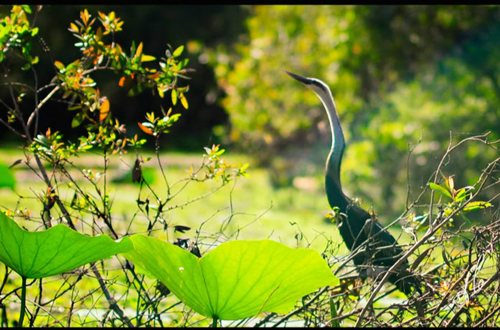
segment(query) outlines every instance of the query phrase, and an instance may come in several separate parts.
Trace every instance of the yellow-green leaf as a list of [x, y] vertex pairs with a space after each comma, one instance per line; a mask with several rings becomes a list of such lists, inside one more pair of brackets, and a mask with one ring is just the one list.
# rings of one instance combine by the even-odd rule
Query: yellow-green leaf
[[188, 103], [186, 98], [183, 93], [180, 93], [180, 97], [179, 95], [181, 102], [181, 103], [185, 109], [188, 109]]
[[175, 51], [174, 51], [172, 56], [175, 58], [176, 57], [180, 56], [182, 53], [184, 49], [184, 45], [179, 46]]
[[150, 55], [144, 55], [146, 54], [142, 55], [141, 62], [148, 62], [156, 60], [156, 58], [155, 57]]
[[55, 226], [45, 231], [31, 232], [22, 229], [11, 219], [0, 211], [0, 261], [21, 275], [27, 278], [41, 278], [63, 273], [89, 263], [110, 257], [118, 253], [126, 252], [133, 249], [133, 244], [129, 238], [125, 237], [119, 242], [113, 241], [108, 235], [103, 235], [92, 237], [81, 234], [61, 224]]
[[172, 89], [171, 96], [172, 104], [175, 106], [177, 102], [178, 94], [177, 96], [177, 91], [176, 89]]
[[435, 191], [437, 191], [444, 195], [449, 197], [450, 199], [454, 199], [453, 198], [449, 191], [445, 188], [441, 186], [434, 183], [429, 183], [430, 188]]
[[254, 241], [233, 241], [224, 243], [211, 251], [201, 258], [173, 244], [142, 235], [133, 235], [134, 250], [123, 255], [134, 263], [139, 271], [160, 280], [180, 299], [187, 305], [202, 315], [223, 320], [232, 320], [251, 317], [263, 312], [287, 313], [293, 309], [298, 299], [324, 286], [333, 286], [338, 284], [338, 280], [317, 251], [310, 249], [292, 249], [280, 243], [268, 240]]
[[142, 53], [143, 47], [143, 43], [141, 42], [138, 46], [136, 50], [136, 52], [134, 58], [138, 58]]
[[476, 202], [471, 202], [465, 207], [463, 209], [464, 212], [467, 212], [479, 209], [482, 209], [494, 206], [491, 203], [482, 201], [474, 201]]

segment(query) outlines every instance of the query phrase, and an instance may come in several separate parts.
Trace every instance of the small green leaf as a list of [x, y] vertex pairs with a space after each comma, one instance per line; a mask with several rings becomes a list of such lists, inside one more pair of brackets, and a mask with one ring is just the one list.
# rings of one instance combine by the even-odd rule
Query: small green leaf
[[76, 114], [72, 121], [72, 128], [74, 128], [80, 126], [84, 119], [84, 115], [83, 112], [80, 112]]
[[139, 84], [133, 87], [133, 88], [129, 90], [128, 95], [129, 96], [136, 96], [140, 94], [143, 90], [144, 89], [142, 84]]
[[32, 13], [31, 9], [29, 5], [20, 5], [23, 10], [24, 11], [29, 14], [31, 14]]
[[453, 198], [450, 192], [445, 188], [441, 186], [434, 183], [429, 183], [429, 185], [431, 189], [439, 192], [444, 195], [449, 197], [450, 199], [454, 199]]
[[460, 202], [469, 196], [470, 196], [471, 190], [475, 189], [474, 188], [473, 186], [468, 186], [458, 189], [455, 196], [455, 202], [458, 203]]
[[224, 320], [240, 319], [253, 316], [263, 312], [286, 313], [293, 309], [297, 300], [321, 287], [338, 284], [338, 280], [317, 251], [309, 249], [292, 249], [280, 243], [268, 240], [256, 241], [233, 241], [224, 243], [200, 258], [179, 247], [155, 238], [134, 234], [131, 238], [134, 244], [135, 249], [124, 254], [126, 258], [134, 263], [139, 270], [163, 282], [180, 300], [200, 314]]
[[466, 191], [463, 187], [456, 192], [455, 199], [454, 199], [456, 203], [458, 203], [463, 200], [466, 196]]
[[92, 237], [81, 234], [61, 224], [55, 226], [47, 230], [38, 232], [29, 232], [20, 228], [15, 222], [0, 211], [0, 261], [17, 272], [18, 274], [27, 278], [41, 278], [59, 274], [69, 271], [86, 264], [110, 257], [116, 254], [133, 250], [133, 244], [127, 236], [119, 242], [114, 241], [107, 235]]

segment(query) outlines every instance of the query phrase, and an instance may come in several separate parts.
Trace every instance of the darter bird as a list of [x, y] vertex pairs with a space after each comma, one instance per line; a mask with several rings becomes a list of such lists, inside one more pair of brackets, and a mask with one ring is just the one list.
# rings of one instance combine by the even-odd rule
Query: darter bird
[[[380, 225], [374, 216], [354, 203], [351, 199], [344, 194], [340, 179], [340, 171], [342, 158], [345, 147], [345, 142], [343, 133], [332, 94], [328, 86], [323, 82], [317, 79], [304, 77], [285, 71], [289, 75], [313, 90], [322, 102], [326, 110], [329, 119], [332, 137], [332, 146], [326, 164], [326, 171], [325, 182], [326, 192], [329, 203], [332, 208], [338, 208], [339, 213], [342, 220], [339, 229], [341, 235], [346, 245], [353, 253], [353, 261], [359, 273], [367, 275], [369, 269], [388, 270], [404, 253], [394, 237]], [[408, 296], [412, 292], [412, 288], [420, 292], [419, 281], [408, 269], [409, 264], [407, 259], [387, 279]]]

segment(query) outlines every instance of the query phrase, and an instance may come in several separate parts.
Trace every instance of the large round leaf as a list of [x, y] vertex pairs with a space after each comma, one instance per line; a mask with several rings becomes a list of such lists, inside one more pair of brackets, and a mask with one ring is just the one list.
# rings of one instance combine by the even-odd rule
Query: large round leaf
[[292, 249], [280, 243], [268, 240], [256, 241], [233, 241], [224, 243], [211, 251], [201, 259], [185, 250], [167, 242], [154, 238], [141, 235], [131, 236], [135, 249], [123, 255], [149, 275], [159, 279], [181, 300], [200, 314], [225, 320], [240, 319], [253, 316], [261, 312], [286, 313], [293, 309], [297, 300], [323, 286], [335, 285], [339, 282], [317, 251], [309, 249]]
[[14, 221], [7, 217], [4, 213], [0, 212], [0, 261], [26, 278], [42, 278], [62, 273], [76, 268], [85, 264], [108, 258], [116, 254], [133, 250], [133, 244], [127, 236], [119, 242], [113, 241], [109, 236], [103, 235], [92, 237], [81, 234], [61, 224], [55, 226], [47, 230], [38, 232], [29, 232], [20, 228]]
[[0, 163], [0, 188], [6, 187], [11, 189], [14, 190], [16, 182], [15, 178], [14, 176], [6, 165]]

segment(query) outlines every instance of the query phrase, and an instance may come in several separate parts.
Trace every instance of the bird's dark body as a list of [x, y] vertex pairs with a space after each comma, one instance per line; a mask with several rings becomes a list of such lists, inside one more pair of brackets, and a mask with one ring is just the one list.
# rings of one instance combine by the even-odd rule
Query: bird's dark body
[[[339, 227], [339, 231], [345, 243], [349, 250], [354, 251], [353, 261], [360, 271], [369, 266], [382, 267], [386, 269], [390, 268], [402, 255], [403, 251], [399, 246], [395, 238], [388, 232], [376, 221], [366, 224], [366, 220], [371, 220], [372, 218], [368, 212], [352, 202], [348, 197], [334, 188], [334, 183], [330, 178], [326, 175], [325, 185], [330, 206], [333, 207], [339, 207], [339, 212], [346, 215]], [[414, 287], [413, 278], [407, 269], [409, 266], [407, 259], [398, 269], [398, 271], [389, 276], [389, 282], [395, 285], [401, 291], [408, 295], [411, 291], [411, 287]], [[356, 249], [363, 245], [359, 250]]]
[[[343, 192], [340, 180], [340, 167], [345, 146], [344, 137], [331, 92], [326, 84], [314, 78], [307, 78], [287, 72], [293, 78], [303, 83], [314, 91], [322, 101], [328, 115], [332, 132], [332, 148], [326, 163], [325, 189], [330, 206], [340, 208], [342, 223], [339, 227], [340, 233], [346, 245], [353, 253], [353, 261], [360, 272], [372, 266], [386, 270], [395, 264], [403, 254], [403, 250], [399, 247], [395, 238], [378, 223], [368, 212], [352, 202]], [[398, 289], [407, 295], [414, 289], [420, 291], [418, 279], [408, 270], [409, 264], [406, 259], [388, 278], [391, 283], [395, 284]]]

